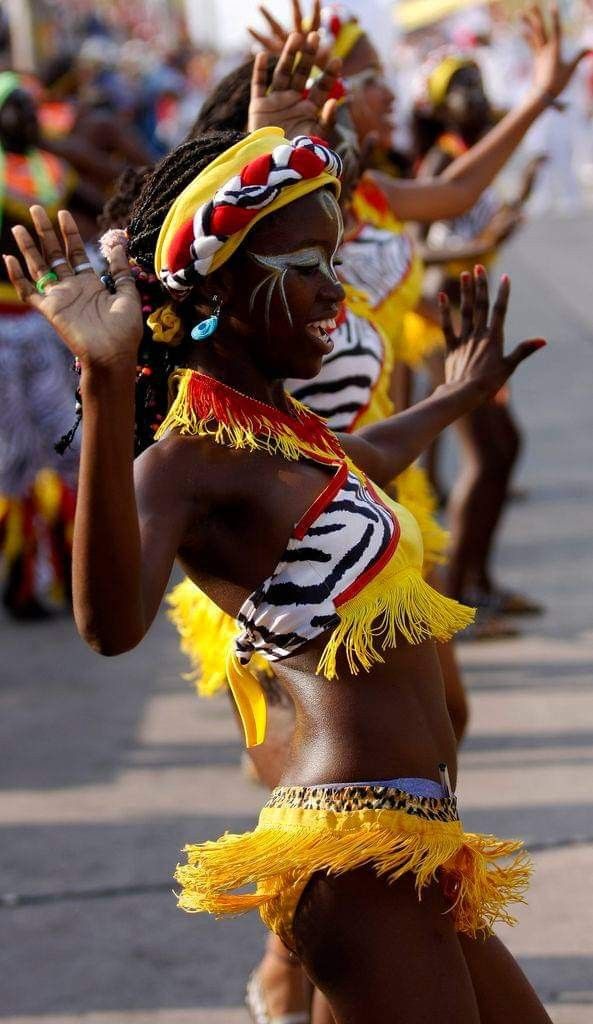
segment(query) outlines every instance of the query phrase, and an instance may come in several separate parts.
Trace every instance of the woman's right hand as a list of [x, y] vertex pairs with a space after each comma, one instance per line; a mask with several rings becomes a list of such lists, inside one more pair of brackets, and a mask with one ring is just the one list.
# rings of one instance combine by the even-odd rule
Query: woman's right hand
[[306, 85], [313, 67], [319, 64], [319, 35], [315, 31], [305, 35], [298, 33], [291, 33], [286, 40], [270, 81], [268, 77], [268, 54], [264, 52], [258, 53], [254, 59], [248, 120], [248, 130], [252, 132], [259, 128], [274, 126], [282, 128], [287, 138], [291, 139], [301, 135], [319, 135], [327, 139], [332, 127], [336, 110], [336, 99], [330, 99], [330, 95], [338, 79], [341, 68], [341, 59], [332, 59], [305, 94]]
[[449, 301], [444, 292], [439, 295], [442, 327], [446, 342], [445, 379], [446, 384], [468, 385], [475, 394], [475, 405], [494, 396], [513, 373], [519, 364], [546, 344], [545, 340], [538, 338], [523, 341], [509, 354], [504, 353], [504, 325], [510, 291], [510, 278], [505, 274], [501, 281], [491, 315], [486, 272], [483, 267], [477, 265], [473, 276], [469, 273], [461, 274], [461, 322], [459, 331], [454, 330]]
[[[74, 272], [81, 264], [88, 265], [88, 257], [74, 219], [68, 211], [62, 210], [58, 215], [61, 237], [60, 241], [46, 212], [41, 206], [32, 206], [30, 212], [38, 238], [36, 243], [25, 226], [18, 225], [12, 229], [14, 237], [28, 272], [24, 272], [18, 259], [13, 256], [4, 256], [8, 276], [21, 300], [43, 315], [54, 328], [83, 367], [111, 368], [135, 366], [143, 328], [140, 299], [123, 247], [114, 248], [108, 269], [116, 284], [116, 293], [110, 293], [91, 267]], [[34, 283], [51, 269], [59, 280], [48, 282], [42, 295]]]
[[268, 10], [262, 3], [259, 7], [260, 13], [267, 22], [270, 34], [267, 35], [248, 25], [248, 31], [252, 38], [263, 46], [264, 50], [270, 53], [281, 53], [291, 31], [300, 34], [305, 34], [319, 29], [321, 21], [321, 0], [313, 0], [311, 17], [304, 19], [299, 0], [292, 0], [292, 16], [293, 24], [291, 29], [286, 29]]

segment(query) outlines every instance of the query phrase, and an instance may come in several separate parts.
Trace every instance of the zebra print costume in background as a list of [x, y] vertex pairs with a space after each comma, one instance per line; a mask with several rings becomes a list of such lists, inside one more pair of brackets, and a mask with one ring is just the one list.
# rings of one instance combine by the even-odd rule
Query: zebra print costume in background
[[336, 609], [362, 590], [390, 558], [398, 543], [400, 528], [394, 513], [382, 502], [369, 482], [364, 483], [343, 463], [325, 489], [295, 527], [283, 557], [273, 573], [244, 602], [236, 618], [242, 629], [234, 644], [240, 663], [247, 664], [255, 651], [270, 662], [288, 657], [303, 644], [339, 624], [339, 618]]
[[[381, 375], [385, 359], [384, 341], [381, 335], [369, 320], [346, 309], [345, 319], [332, 334], [333, 352], [324, 358], [320, 372], [314, 380], [305, 382], [293, 380], [286, 381], [286, 388], [296, 398], [325, 419], [333, 431], [350, 431], [369, 405]], [[340, 250], [341, 276], [346, 283], [365, 293], [372, 308], [377, 308], [398, 289], [410, 271], [414, 258], [414, 244], [407, 234], [364, 224], [355, 237], [344, 242]]]
[[312, 381], [287, 380], [285, 387], [297, 399], [326, 420], [333, 431], [349, 432], [369, 404], [372, 395], [381, 375], [384, 361], [384, 344], [381, 335], [368, 320], [347, 310], [345, 318], [331, 335], [334, 346], [332, 353], [324, 358], [320, 373]]
[[78, 438], [62, 458], [54, 449], [54, 444], [72, 424], [75, 377], [72, 371], [72, 357], [59, 337], [42, 316], [34, 311], [11, 315], [0, 312], [0, 496], [19, 498], [26, 494], [40, 469], [56, 469], [72, 488], [76, 485], [80, 442]]
[[479, 237], [488, 226], [500, 208], [500, 203], [496, 194], [492, 188], [488, 188], [481, 195], [473, 207], [464, 214], [449, 221], [437, 221], [431, 225], [427, 235], [427, 244], [432, 248], [450, 247], [455, 248], [456, 242], [460, 246]]
[[340, 252], [342, 267], [341, 276], [349, 284], [366, 292], [374, 308], [380, 306], [393, 292], [397, 291], [410, 270], [414, 257], [414, 248], [413, 241], [405, 231], [397, 232], [364, 224], [357, 235], [343, 243]]

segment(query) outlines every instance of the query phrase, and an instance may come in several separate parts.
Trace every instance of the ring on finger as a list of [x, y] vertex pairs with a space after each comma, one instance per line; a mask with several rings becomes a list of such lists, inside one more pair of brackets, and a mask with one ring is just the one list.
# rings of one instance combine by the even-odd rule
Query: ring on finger
[[54, 271], [50, 270], [42, 275], [35, 283], [36, 290], [42, 295], [45, 295], [46, 286], [51, 283], [58, 281], [58, 276]]
[[126, 281], [130, 281], [134, 282], [134, 276], [129, 272], [125, 271], [120, 273], [113, 277], [114, 284], [117, 285], [122, 282]]
[[68, 264], [67, 258], [61, 257], [54, 260], [50, 264], [50, 268], [53, 270], [59, 266]]
[[78, 274], [93, 269], [91, 262], [87, 261], [79, 264], [73, 267], [75, 274]]
[[112, 294], [116, 293], [116, 285], [115, 281], [113, 277], [110, 273], [104, 273], [100, 279], [106, 290]]

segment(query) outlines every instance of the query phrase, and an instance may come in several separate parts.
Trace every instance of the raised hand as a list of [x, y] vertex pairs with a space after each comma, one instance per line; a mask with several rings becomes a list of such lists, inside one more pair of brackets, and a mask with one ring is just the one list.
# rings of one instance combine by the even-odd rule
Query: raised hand
[[551, 100], [559, 96], [567, 85], [580, 62], [592, 51], [588, 48], [584, 48], [573, 58], [567, 61], [563, 60], [562, 53], [563, 32], [558, 8], [555, 4], [551, 9], [551, 26], [549, 30], [546, 26], [540, 5], [535, 4], [526, 8], [522, 13], [523, 30], [525, 38], [534, 55], [533, 78], [534, 89]]
[[[117, 289], [113, 294], [109, 292], [91, 267], [75, 221], [68, 211], [63, 210], [58, 213], [61, 240], [57, 235], [45, 210], [37, 204], [29, 210], [38, 237], [36, 242], [24, 226], [18, 225], [11, 230], [27, 269], [25, 274], [16, 256], [4, 256], [8, 276], [20, 299], [42, 314], [60, 335], [72, 353], [85, 365], [104, 367], [135, 363], [137, 350], [142, 334], [141, 302], [122, 246], [114, 248], [109, 268]], [[54, 273], [57, 279], [48, 282], [41, 294], [34, 284], [49, 273]]]
[[306, 96], [304, 90], [312, 68], [318, 63], [319, 37], [317, 32], [311, 32], [306, 36], [296, 32], [289, 35], [284, 45], [270, 84], [268, 80], [268, 54], [263, 52], [256, 55], [253, 70], [247, 130], [252, 131], [262, 127], [275, 126], [282, 128], [289, 139], [301, 135], [319, 135], [327, 138], [335, 118], [336, 100], [328, 98], [339, 75], [342, 63], [338, 58], [330, 61], [324, 71], [316, 80]]
[[[285, 28], [268, 10], [263, 4], [258, 7], [261, 14], [267, 23], [270, 34], [265, 34], [249, 26], [247, 32], [270, 53], [281, 53], [291, 30]], [[313, 0], [311, 17], [305, 22], [299, 0], [292, 0], [292, 31], [301, 34], [319, 30], [321, 18], [321, 0]]]
[[477, 265], [473, 276], [469, 273], [461, 274], [461, 326], [458, 334], [453, 326], [449, 301], [442, 292], [439, 296], [442, 326], [446, 342], [445, 377], [446, 383], [457, 384], [467, 383], [475, 386], [479, 400], [484, 400], [496, 394], [520, 363], [546, 344], [542, 338], [522, 341], [508, 356], [504, 352], [504, 325], [510, 291], [510, 279], [506, 274], [502, 277], [491, 316], [486, 272], [483, 267]]

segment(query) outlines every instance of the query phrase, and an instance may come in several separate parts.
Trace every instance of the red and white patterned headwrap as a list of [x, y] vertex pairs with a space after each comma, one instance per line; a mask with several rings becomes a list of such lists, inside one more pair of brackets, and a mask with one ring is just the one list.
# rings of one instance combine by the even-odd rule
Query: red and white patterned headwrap
[[342, 165], [340, 157], [330, 149], [321, 138], [302, 136], [288, 142], [278, 128], [259, 129], [224, 153], [198, 175], [174, 202], [161, 229], [155, 253], [155, 269], [158, 277], [171, 294], [180, 299], [187, 295], [198, 279], [214, 271], [230, 258], [248, 232], [262, 217], [319, 188], [330, 186], [339, 196]]

